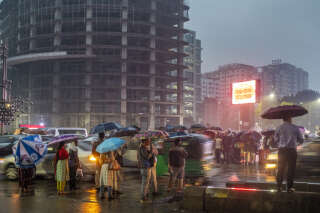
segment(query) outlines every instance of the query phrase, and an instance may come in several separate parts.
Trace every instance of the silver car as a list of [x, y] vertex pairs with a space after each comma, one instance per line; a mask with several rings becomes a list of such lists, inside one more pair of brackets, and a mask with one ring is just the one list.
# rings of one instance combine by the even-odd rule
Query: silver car
[[[79, 158], [84, 174], [91, 175], [95, 175], [95, 170], [96, 160], [91, 153], [92, 149], [92, 144], [91, 140], [84, 139], [78, 142], [78, 154]], [[47, 176], [54, 176], [54, 166], [53, 164], [57, 149], [57, 146], [50, 146], [46, 155], [44, 159], [41, 163], [37, 165], [36, 170], [36, 175]], [[0, 157], [0, 173], [4, 174], [8, 179], [13, 180], [17, 179], [18, 173], [13, 154], [12, 153], [5, 156]], [[17, 141], [13, 142], [16, 143]]]

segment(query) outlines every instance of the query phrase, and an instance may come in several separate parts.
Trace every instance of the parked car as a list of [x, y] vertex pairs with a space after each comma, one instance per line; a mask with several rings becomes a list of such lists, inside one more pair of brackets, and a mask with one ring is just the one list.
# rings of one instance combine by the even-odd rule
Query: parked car
[[0, 136], [0, 158], [8, 155], [12, 153], [12, 147], [17, 140], [23, 136], [19, 135], [7, 135], [5, 136]]
[[[95, 174], [95, 162], [96, 160], [91, 153], [92, 149], [92, 143], [85, 140], [79, 140], [78, 147], [78, 153], [80, 161], [84, 174], [93, 175]], [[36, 170], [36, 175], [47, 176], [54, 176], [54, 168], [53, 161], [56, 154], [57, 149], [57, 145], [53, 145], [48, 147], [48, 151], [44, 159], [41, 163], [37, 165]], [[0, 157], [0, 173], [4, 174], [8, 179], [13, 180], [17, 179], [18, 175], [14, 157], [11, 150], [11, 153], [5, 156]], [[16, 143], [17, 141], [13, 142]]]
[[88, 137], [88, 134], [87, 129], [83, 128], [64, 128], [60, 127], [56, 128], [57, 127], [53, 128], [47, 128], [43, 129], [48, 133], [48, 135], [56, 136], [65, 135], [77, 135], [85, 137]]
[[[296, 175], [299, 176], [320, 176], [320, 140], [319, 138], [317, 139], [313, 139], [312, 141], [306, 142], [303, 144], [297, 147], [297, 154], [298, 154], [297, 158]], [[273, 151], [267, 156], [267, 160], [265, 165], [265, 169], [268, 173], [276, 175], [277, 171], [278, 151]]]

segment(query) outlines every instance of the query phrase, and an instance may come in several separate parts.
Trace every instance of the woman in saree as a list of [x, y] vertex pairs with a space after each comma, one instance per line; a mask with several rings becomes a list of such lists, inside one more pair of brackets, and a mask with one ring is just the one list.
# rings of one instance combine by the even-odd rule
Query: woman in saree
[[67, 181], [69, 177], [68, 164], [68, 159], [69, 155], [65, 148], [65, 144], [64, 143], [60, 143], [56, 154], [55, 162], [55, 177], [57, 182], [57, 186], [58, 194], [60, 195], [64, 193], [64, 189]]

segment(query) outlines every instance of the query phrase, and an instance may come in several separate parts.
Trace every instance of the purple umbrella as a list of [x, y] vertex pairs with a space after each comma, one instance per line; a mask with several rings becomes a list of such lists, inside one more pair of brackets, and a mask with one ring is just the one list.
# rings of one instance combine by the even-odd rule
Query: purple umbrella
[[61, 135], [63, 136], [59, 136], [55, 137], [48, 142], [48, 145], [50, 145], [64, 142], [65, 143], [69, 143], [74, 141], [80, 138], [78, 137], [80, 136], [72, 135]]

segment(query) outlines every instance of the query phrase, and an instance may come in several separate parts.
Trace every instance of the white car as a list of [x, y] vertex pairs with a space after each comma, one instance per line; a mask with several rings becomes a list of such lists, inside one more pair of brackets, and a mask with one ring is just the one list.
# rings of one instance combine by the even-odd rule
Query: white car
[[[92, 149], [92, 143], [87, 141], [85, 139], [78, 142], [78, 154], [82, 169], [84, 174], [90, 175], [94, 175], [95, 173], [96, 160], [92, 154], [91, 155]], [[52, 176], [54, 173], [54, 167], [53, 163], [57, 150], [57, 145], [48, 147], [48, 151], [44, 159], [41, 163], [37, 165], [36, 170], [36, 175], [47, 176]], [[0, 173], [4, 174], [8, 179], [13, 180], [17, 179], [18, 175], [18, 171], [15, 164], [15, 160], [11, 151], [10, 153], [5, 156], [0, 156]], [[14, 142], [15, 143], [18, 141]]]
[[85, 137], [88, 137], [88, 134], [87, 129], [83, 128], [70, 128], [57, 127], [53, 128], [45, 128], [45, 132], [46, 131], [48, 135], [52, 135], [56, 137], [56, 136], [67, 135], [77, 135]]

